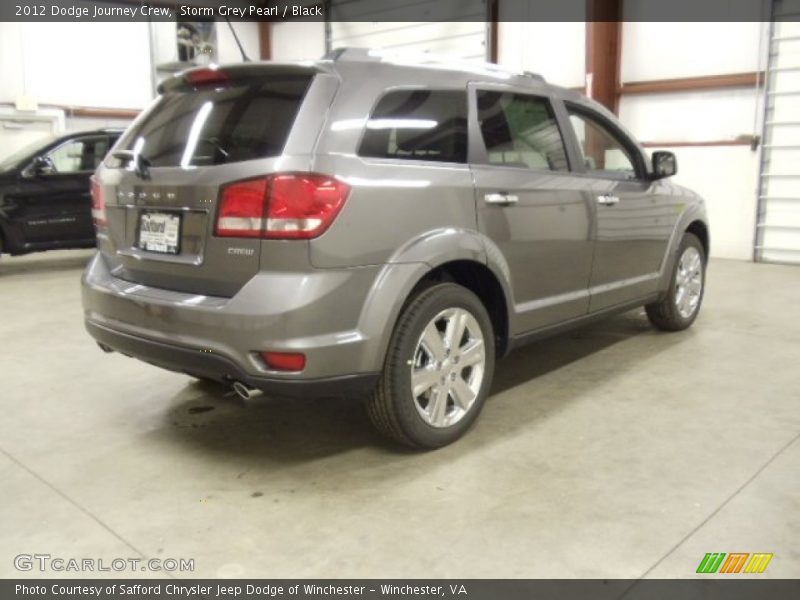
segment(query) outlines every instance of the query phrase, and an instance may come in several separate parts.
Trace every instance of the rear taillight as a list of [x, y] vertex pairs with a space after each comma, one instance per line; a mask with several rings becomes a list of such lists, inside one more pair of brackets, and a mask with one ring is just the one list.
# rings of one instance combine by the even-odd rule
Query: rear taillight
[[233, 184], [223, 188], [216, 227], [216, 235], [227, 237], [262, 237], [262, 233], [265, 223], [265, 205], [266, 201], [267, 179], [254, 179]]
[[91, 211], [93, 222], [96, 229], [101, 228], [106, 226], [106, 210], [102, 186], [98, 182], [95, 176], [90, 177], [90, 189], [92, 206]]
[[330, 176], [313, 173], [287, 173], [271, 175], [264, 178], [243, 181], [225, 186], [222, 191], [216, 226], [216, 235], [227, 237], [258, 237], [268, 239], [310, 239], [321, 235], [331, 224], [343, 206], [350, 189], [348, 185]]

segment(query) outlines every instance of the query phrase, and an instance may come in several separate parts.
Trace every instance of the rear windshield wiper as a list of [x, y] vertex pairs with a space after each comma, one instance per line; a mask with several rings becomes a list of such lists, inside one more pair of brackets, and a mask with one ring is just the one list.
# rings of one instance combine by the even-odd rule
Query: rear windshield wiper
[[151, 166], [151, 162], [140, 153], [135, 152], [128, 150], [122, 150], [113, 152], [112, 156], [128, 164], [133, 164], [133, 172], [142, 179], [148, 180], [150, 177], [149, 167]]

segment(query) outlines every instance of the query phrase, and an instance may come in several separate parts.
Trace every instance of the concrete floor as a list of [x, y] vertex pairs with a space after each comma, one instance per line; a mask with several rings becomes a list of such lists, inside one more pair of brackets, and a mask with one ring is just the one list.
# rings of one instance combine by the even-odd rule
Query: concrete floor
[[656, 333], [639, 310], [517, 352], [499, 364], [493, 393], [476, 427], [460, 443], [430, 454], [397, 451], [373, 433], [360, 405], [353, 401], [242, 401], [223, 397], [223, 390], [116, 355], [103, 355], [82, 328], [78, 278], [89, 252], [58, 252], [0, 261], [0, 409], [0, 476], [3, 498], [0, 508], [0, 577], [18, 576], [11, 559], [21, 552], [67, 557], [194, 557], [195, 576], [312, 577], [692, 577], [705, 552], [774, 552], [764, 577], [800, 577], [800, 494], [800, 269], [713, 260], [704, 310], [692, 330], [678, 334]]

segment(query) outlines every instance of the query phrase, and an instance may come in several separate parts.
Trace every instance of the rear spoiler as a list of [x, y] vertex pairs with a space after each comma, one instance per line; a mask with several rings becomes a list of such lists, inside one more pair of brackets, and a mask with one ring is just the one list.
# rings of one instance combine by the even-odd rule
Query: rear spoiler
[[164, 80], [156, 87], [159, 95], [167, 92], [186, 91], [208, 86], [223, 87], [234, 84], [260, 80], [266, 77], [299, 75], [311, 76], [323, 71], [318, 66], [312, 63], [299, 64], [295, 63], [276, 63], [263, 62], [259, 63], [249, 63], [220, 66], [197, 67], [186, 70]]

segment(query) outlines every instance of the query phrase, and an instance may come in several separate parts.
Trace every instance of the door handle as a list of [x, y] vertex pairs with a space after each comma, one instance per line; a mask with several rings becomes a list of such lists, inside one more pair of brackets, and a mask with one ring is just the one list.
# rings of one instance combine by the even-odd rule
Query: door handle
[[619, 197], [611, 194], [603, 194], [598, 196], [597, 197], [597, 202], [603, 205], [610, 206], [615, 205], [619, 203]]
[[510, 194], [503, 192], [498, 192], [494, 193], [489, 193], [485, 194], [484, 199], [487, 204], [500, 205], [505, 206], [517, 203], [519, 199], [517, 195]]

